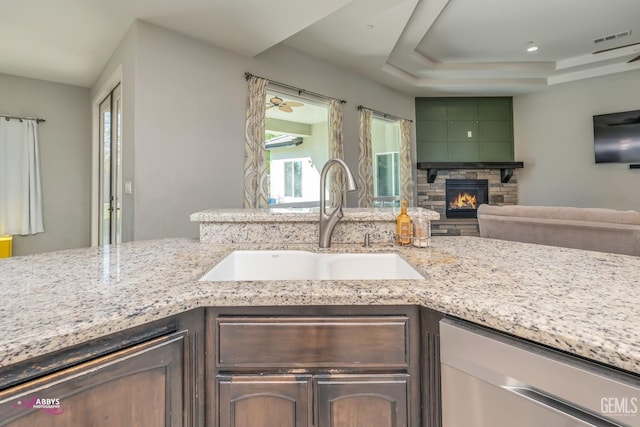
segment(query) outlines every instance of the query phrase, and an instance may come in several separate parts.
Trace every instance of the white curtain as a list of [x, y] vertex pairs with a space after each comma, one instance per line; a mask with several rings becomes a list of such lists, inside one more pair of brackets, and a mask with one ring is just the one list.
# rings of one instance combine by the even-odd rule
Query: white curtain
[[39, 164], [39, 157], [37, 131], [37, 121], [28, 119], [21, 120], [0, 118], [0, 235], [26, 235], [44, 232], [41, 182]]

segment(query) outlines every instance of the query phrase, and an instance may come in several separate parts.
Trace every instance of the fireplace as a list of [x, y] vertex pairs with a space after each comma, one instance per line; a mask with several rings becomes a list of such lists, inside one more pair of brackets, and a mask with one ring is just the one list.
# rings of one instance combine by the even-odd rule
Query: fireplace
[[446, 218], [477, 218], [476, 212], [479, 205], [488, 203], [488, 180], [468, 179], [447, 179], [445, 182], [445, 191], [446, 213]]

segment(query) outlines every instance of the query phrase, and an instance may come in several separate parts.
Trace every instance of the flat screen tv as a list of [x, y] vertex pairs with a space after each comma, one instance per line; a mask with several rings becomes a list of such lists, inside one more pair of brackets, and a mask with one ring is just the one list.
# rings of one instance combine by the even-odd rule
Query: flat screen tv
[[594, 139], [595, 159], [596, 163], [606, 163], [610, 162], [629, 163], [640, 162], [640, 110], [632, 111], [598, 115], [593, 116]]

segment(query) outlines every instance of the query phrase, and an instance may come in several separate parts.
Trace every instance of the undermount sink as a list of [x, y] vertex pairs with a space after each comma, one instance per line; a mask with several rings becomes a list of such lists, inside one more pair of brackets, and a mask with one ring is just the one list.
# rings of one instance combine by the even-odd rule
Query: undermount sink
[[202, 277], [199, 281], [237, 281], [272, 280], [378, 280], [425, 279], [413, 267], [397, 254], [387, 253], [317, 253], [295, 250], [239, 250], [231, 253]]

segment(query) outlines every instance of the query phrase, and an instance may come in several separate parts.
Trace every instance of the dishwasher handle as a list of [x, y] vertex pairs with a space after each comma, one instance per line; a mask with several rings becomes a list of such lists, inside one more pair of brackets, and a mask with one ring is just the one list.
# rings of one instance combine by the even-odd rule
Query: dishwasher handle
[[622, 427], [622, 425], [610, 422], [609, 420], [604, 419], [596, 414], [589, 412], [561, 400], [556, 397], [543, 393], [533, 388], [529, 387], [502, 385], [501, 388], [538, 405], [557, 412], [593, 427]]

